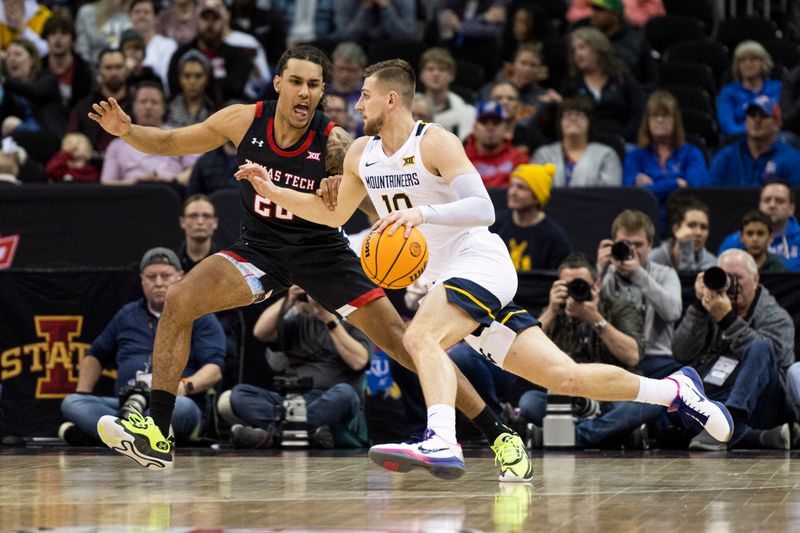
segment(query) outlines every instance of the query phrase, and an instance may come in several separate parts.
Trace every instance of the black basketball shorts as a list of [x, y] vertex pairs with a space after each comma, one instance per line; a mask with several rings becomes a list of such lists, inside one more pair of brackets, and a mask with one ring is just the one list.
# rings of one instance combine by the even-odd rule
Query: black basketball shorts
[[385, 295], [384, 291], [369, 280], [363, 271], [358, 257], [349, 246], [345, 237], [316, 240], [313, 244], [299, 245], [287, 245], [283, 244], [265, 245], [242, 240], [217, 254], [227, 259], [238, 268], [250, 287], [253, 295], [253, 303], [257, 303], [296, 284], [329, 311], [344, 317], [369, 302]]

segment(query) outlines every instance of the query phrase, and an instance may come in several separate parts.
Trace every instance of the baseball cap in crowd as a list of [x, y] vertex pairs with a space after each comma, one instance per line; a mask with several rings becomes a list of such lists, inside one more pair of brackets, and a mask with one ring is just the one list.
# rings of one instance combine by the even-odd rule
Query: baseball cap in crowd
[[620, 14], [620, 15], [624, 14], [624, 5], [622, 0], [592, 0], [591, 5], [610, 11]]
[[760, 109], [766, 116], [775, 118], [781, 120], [781, 110], [779, 102], [775, 99], [771, 98], [767, 95], [759, 95], [748, 102], [745, 106], [745, 113], [754, 107]]
[[505, 120], [509, 118], [507, 113], [503, 107], [499, 102], [488, 100], [483, 100], [478, 103], [476, 107], [476, 116], [477, 120], [493, 117]]
[[142, 271], [148, 266], [156, 264], [164, 264], [174, 266], [178, 271], [182, 271], [182, 267], [179, 259], [175, 252], [165, 247], [154, 247], [145, 252], [140, 263], [140, 271]]

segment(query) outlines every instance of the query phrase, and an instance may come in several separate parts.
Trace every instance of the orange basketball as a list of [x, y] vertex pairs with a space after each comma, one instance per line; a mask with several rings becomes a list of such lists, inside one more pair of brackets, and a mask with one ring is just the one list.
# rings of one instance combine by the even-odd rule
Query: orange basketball
[[361, 265], [364, 271], [373, 282], [384, 288], [391, 289], [400, 289], [409, 286], [421, 276], [427, 264], [428, 258], [428, 247], [424, 236], [416, 227], [412, 228], [409, 238], [405, 238], [405, 227], [400, 227], [390, 237], [388, 229], [380, 233], [373, 231], [366, 236], [362, 245], [361, 256]]

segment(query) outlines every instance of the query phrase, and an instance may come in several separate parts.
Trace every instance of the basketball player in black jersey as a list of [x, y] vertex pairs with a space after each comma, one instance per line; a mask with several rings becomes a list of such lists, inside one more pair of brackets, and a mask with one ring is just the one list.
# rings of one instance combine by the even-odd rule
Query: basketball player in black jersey
[[[344, 317], [405, 366], [413, 370], [413, 363], [402, 343], [404, 323], [383, 292], [366, 278], [357, 259], [340, 230], [303, 220], [256, 193], [249, 181], [239, 182], [244, 211], [241, 238], [235, 245], [203, 260], [184, 279], [170, 287], [155, 340], [150, 417], [134, 414], [127, 420], [103, 416], [97, 428], [105, 444], [146, 467], [165, 468], [172, 466], [174, 443], [168, 436], [170, 419], [181, 373], [187, 361], [192, 322], [205, 314], [256, 303], [297, 283], [328, 310]], [[277, 185], [310, 194], [317, 192], [324, 177], [342, 173], [344, 154], [352, 141], [347, 133], [317, 111], [331, 65], [325, 54], [308, 45], [288, 50], [279, 60], [273, 86], [279, 94], [278, 101], [225, 107], [200, 124], [169, 130], [133, 125], [114, 98], [94, 104], [89, 116], [106, 130], [142, 152], [160, 155], [205, 153], [229, 141], [237, 145], [239, 165], [250, 161], [263, 166]], [[474, 420], [492, 442], [510, 430], [501, 425], [461, 373], [456, 406]], [[497, 457], [505, 473], [505, 462], [531, 462], [517, 435], [520, 450]], [[334, 338], [340, 328], [334, 320], [328, 325]], [[516, 481], [522, 478], [505, 475], [504, 481]], [[524, 478], [530, 479], [532, 468]]]

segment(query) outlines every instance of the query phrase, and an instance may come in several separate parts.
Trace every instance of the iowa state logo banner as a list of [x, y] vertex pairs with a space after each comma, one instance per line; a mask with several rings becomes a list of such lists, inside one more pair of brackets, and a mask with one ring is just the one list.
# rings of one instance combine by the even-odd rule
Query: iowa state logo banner
[[83, 329], [83, 315], [63, 316], [44, 316], [33, 316], [36, 334], [40, 341], [6, 349], [0, 355], [0, 379], [4, 382], [21, 376], [26, 366], [28, 374], [44, 374], [36, 379], [35, 399], [62, 399], [68, 394], [74, 392], [78, 382], [77, 365], [90, 347], [90, 343], [78, 341]]
[[[120, 307], [138, 296], [138, 275], [130, 270], [111, 270], [89, 271], [0, 271], [0, 381], [2, 385], [0, 435], [14, 435], [22, 437], [55, 436], [61, 422], [60, 403], [65, 396], [75, 391], [78, 381], [78, 365], [89, 349], [92, 342], [105, 327]], [[113, 392], [113, 381], [104, 377], [95, 389], [96, 393], [107, 394]]]

